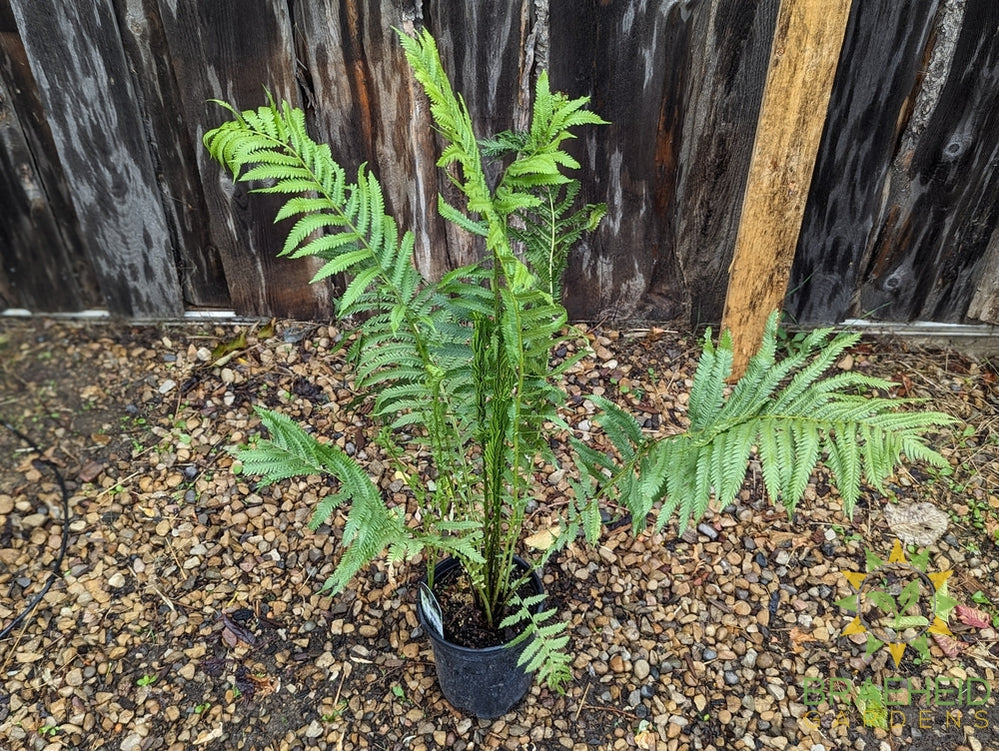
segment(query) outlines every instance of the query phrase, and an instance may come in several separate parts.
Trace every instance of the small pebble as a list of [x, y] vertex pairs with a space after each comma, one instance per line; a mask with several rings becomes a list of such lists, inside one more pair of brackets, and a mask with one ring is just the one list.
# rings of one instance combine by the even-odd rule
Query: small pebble
[[633, 666], [635, 677], [640, 681], [644, 681], [649, 676], [650, 670], [650, 665], [646, 659], [637, 659]]
[[735, 671], [729, 670], [725, 670], [723, 676], [724, 682], [728, 685], [732, 686], [737, 685], [740, 681], [739, 675]]
[[697, 528], [700, 533], [708, 538], [713, 541], [718, 538], [718, 531], [709, 525], [704, 523], [700, 523]]

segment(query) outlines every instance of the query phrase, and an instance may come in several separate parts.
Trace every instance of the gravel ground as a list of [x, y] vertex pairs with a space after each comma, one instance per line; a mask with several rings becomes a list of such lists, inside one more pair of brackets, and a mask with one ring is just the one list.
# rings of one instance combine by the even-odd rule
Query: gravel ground
[[[395, 503], [408, 500], [367, 437], [362, 416], [342, 408], [352, 397], [333, 328], [289, 321], [267, 326], [82, 324], [10, 319], [0, 321], [0, 417], [38, 445], [41, 456], [9, 430], [0, 430], [0, 625], [10, 632], [0, 640], [0, 748], [7, 749], [551, 749], [870, 749], [999, 750], [999, 712], [994, 694], [999, 656], [994, 622], [999, 612], [997, 533], [999, 529], [999, 381], [994, 364], [952, 351], [914, 350], [894, 341], [864, 340], [839, 365], [894, 379], [901, 394], [923, 397], [967, 422], [934, 442], [952, 462], [953, 474], [935, 477], [917, 465], [895, 479], [887, 497], [870, 490], [848, 520], [826, 475], [820, 469], [793, 519], [766, 500], [757, 470], [751, 465], [740, 500], [680, 536], [675, 528], [635, 537], [610, 508], [600, 547], [571, 546], [544, 573], [545, 584], [570, 626], [576, 679], [562, 696], [535, 685], [524, 703], [499, 721], [478, 721], [457, 714], [438, 693], [428, 641], [418, 630], [413, 601], [421, 563], [390, 569], [380, 562], [336, 599], [316, 594], [335, 561], [339, 525], [308, 531], [310, 509], [327, 487], [317, 477], [260, 490], [234, 471], [227, 449], [256, 431], [250, 407], [261, 403], [307, 420], [365, 460]], [[949, 528], [929, 548], [928, 572], [951, 571], [948, 592], [960, 605], [948, 617], [953, 638], [932, 639], [926, 660], [908, 648], [897, 668], [886, 648], [865, 655], [868, 633], [841, 634], [854, 616], [836, 602], [854, 592], [844, 573], [868, 571], [867, 552], [887, 558], [900, 527], [887, 524], [885, 505], [927, 501], [947, 513]], [[686, 393], [698, 350], [697, 340], [660, 329], [619, 332], [590, 327], [592, 352], [567, 378], [574, 402], [566, 416], [582, 435], [589, 431], [586, 394], [602, 393], [630, 406], [649, 431], [667, 433], [683, 428]], [[562, 476], [539, 466], [540, 502], [531, 529], [545, 529], [547, 504], [558, 503]], [[867, 678], [886, 688], [887, 729], [864, 724], [872, 700], [860, 688]], [[60, 563], [64, 518], [55, 470], [66, 480], [69, 502], [67, 549]], [[9, 626], [56, 569], [55, 581], [27, 620]], [[939, 693], [906, 694], [903, 687], [935, 687]]]

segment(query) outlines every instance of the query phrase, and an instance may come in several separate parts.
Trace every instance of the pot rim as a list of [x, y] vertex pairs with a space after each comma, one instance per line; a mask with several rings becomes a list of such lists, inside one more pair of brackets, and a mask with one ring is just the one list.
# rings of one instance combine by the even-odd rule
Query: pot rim
[[[461, 653], [484, 655], [492, 653], [497, 653], [503, 650], [510, 649], [518, 636], [502, 644], [482, 648], [468, 647], [455, 643], [437, 634], [427, 626], [421, 599], [418, 593], [416, 600], [417, 617], [420, 625], [424, 632], [432, 641], [440, 642]], [[524, 559], [517, 555], [513, 556], [515, 563], [522, 565], [530, 571], [530, 577], [534, 582], [540, 594], [545, 594], [543, 583], [537, 570], [532, 568]], [[459, 560], [450, 555], [434, 564], [435, 575], [441, 567], [447, 565], [449, 569], [451, 564], [460, 566]], [[426, 575], [420, 580], [426, 583]]]

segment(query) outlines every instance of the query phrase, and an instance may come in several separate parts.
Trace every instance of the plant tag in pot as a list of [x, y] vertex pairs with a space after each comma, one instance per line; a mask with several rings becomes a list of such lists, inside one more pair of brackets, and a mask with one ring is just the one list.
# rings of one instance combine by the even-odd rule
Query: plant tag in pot
[[426, 583], [421, 583], [419, 593], [422, 609], [428, 625], [434, 631], [438, 638], [443, 639], [443, 621], [441, 607], [436, 597], [430, 588]]

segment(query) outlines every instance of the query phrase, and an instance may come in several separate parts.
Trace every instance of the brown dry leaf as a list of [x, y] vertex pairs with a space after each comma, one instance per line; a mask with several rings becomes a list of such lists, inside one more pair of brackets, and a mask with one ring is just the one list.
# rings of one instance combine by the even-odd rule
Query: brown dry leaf
[[194, 745], [204, 745], [222, 737], [223, 735], [223, 726], [220, 724], [210, 731], [203, 731], [194, 742]]
[[957, 605], [954, 609], [954, 613], [962, 623], [980, 629], [989, 628], [991, 624], [991, 617], [987, 612], [973, 607], [962, 605]]
[[910, 504], [889, 504], [884, 507], [885, 516], [892, 532], [904, 543], [908, 545], [926, 546], [932, 544], [947, 530], [949, 519], [946, 513], [929, 503], [918, 502]]
[[789, 636], [791, 643], [792, 650], [796, 653], [801, 653], [804, 649], [803, 644], [810, 642], [817, 641], [816, 637], [811, 632], [807, 632], [797, 627], [792, 627], [789, 632]]
[[227, 628], [224, 628], [221, 635], [222, 640], [229, 648], [235, 648], [239, 644], [239, 640], [238, 636]]
[[281, 682], [279, 677], [256, 676], [248, 673], [247, 677], [254, 686], [255, 690], [254, 696], [258, 699], [276, 692], [280, 687]]
[[957, 657], [963, 646], [960, 642], [950, 636], [933, 632], [932, 635], [936, 643], [947, 657], [953, 658]]

